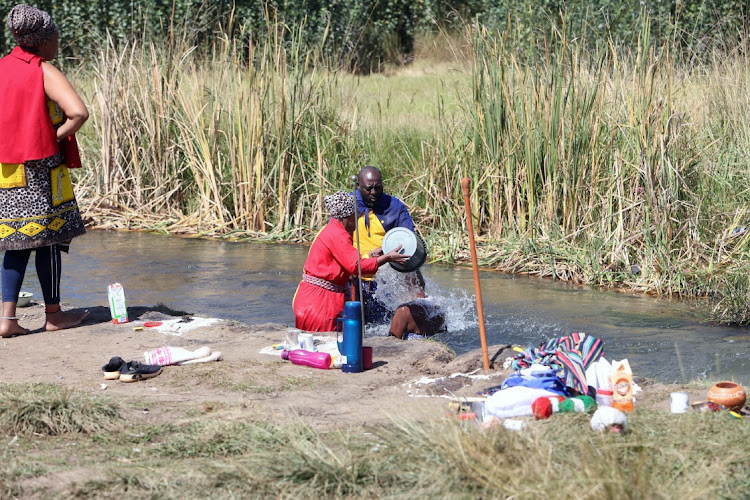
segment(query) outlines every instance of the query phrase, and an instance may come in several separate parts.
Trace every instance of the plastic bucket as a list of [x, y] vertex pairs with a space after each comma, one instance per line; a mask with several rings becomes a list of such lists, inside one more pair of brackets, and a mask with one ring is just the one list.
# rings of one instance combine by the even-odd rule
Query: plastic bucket
[[30, 304], [33, 294], [29, 292], [23, 292], [23, 291], [19, 293], [19, 294], [17, 302], [17, 307], [28, 307]]
[[427, 256], [426, 244], [422, 237], [407, 228], [397, 227], [388, 231], [383, 238], [382, 249], [384, 253], [389, 253], [401, 245], [402, 247], [399, 253], [412, 256], [405, 264], [389, 263], [394, 269], [400, 272], [412, 272], [422, 266], [426, 260]]

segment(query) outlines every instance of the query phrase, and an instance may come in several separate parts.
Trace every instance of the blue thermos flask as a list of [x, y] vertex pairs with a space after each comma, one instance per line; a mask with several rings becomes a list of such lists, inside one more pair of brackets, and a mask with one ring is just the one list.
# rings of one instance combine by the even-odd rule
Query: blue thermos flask
[[341, 355], [346, 357], [346, 362], [342, 364], [342, 371], [348, 373], [357, 373], [363, 371], [362, 356], [362, 331], [361, 306], [359, 301], [347, 301], [345, 305], [342, 315], [338, 320], [339, 326], [338, 331], [342, 332], [343, 341], [338, 341], [338, 334], [337, 337], [338, 349]]

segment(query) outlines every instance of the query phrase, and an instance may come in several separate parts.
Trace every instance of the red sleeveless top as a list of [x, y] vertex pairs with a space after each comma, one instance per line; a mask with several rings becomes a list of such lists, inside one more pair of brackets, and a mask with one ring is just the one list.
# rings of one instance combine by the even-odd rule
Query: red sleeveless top
[[47, 105], [43, 79], [42, 58], [27, 52], [16, 46], [11, 53], [0, 60], [0, 163], [25, 163], [26, 161], [43, 159], [58, 153], [59, 148]]

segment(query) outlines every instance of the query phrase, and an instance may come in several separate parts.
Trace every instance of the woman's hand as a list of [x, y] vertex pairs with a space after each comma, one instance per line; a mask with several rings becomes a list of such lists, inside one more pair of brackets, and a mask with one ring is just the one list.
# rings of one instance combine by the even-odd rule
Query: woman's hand
[[398, 252], [402, 249], [402, 245], [400, 245], [390, 252], [382, 255], [378, 257], [378, 264], [379, 266], [387, 262], [394, 262], [398, 264], [403, 264], [407, 262], [411, 257], [411, 255], [403, 255]]

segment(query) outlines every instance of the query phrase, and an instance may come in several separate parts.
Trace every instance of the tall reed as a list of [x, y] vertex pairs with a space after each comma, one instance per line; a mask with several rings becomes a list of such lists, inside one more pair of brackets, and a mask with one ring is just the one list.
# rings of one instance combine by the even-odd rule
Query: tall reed
[[[93, 125], [88, 144], [95, 163], [101, 164], [95, 174], [80, 179], [93, 208], [104, 208], [124, 214], [133, 225], [161, 225], [165, 230], [210, 233], [225, 233], [240, 230], [286, 238], [303, 236], [299, 229], [320, 223], [322, 193], [340, 184], [342, 174], [328, 175], [332, 163], [336, 166], [339, 128], [328, 104], [330, 92], [327, 80], [335, 76], [312, 67], [315, 52], [304, 53], [299, 42], [301, 26], [295, 32], [276, 22], [265, 45], [254, 45], [220, 36], [208, 53], [201, 53], [191, 46], [177, 44], [172, 51], [152, 41], [137, 41], [121, 47], [108, 40], [100, 49], [92, 66], [95, 78]], [[317, 214], [318, 220], [310, 220], [309, 214]]]
[[[572, 261], [576, 280], [599, 283], [638, 281], [638, 287], [670, 293], [689, 293], [694, 285], [685, 274], [685, 259], [708, 263], [712, 255], [702, 242], [715, 238], [718, 224], [727, 223], [720, 214], [710, 213], [708, 222], [699, 215], [709, 196], [715, 196], [716, 179], [701, 166], [710, 145], [700, 150], [694, 143], [699, 132], [689, 120], [689, 104], [676, 98], [675, 73], [679, 73], [683, 87], [693, 84], [671, 56], [668, 46], [654, 48], [649, 39], [648, 21], [646, 17], [635, 51], [628, 53], [613, 49], [588, 53], [583, 44], [571, 42], [564, 31], [546, 53], [524, 59], [506, 50], [503, 36], [493, 36], [480, 26], [475, 34], [473, 163], [469, 172], [478, 191], [477, 211], [491, 235], [502, 238], [515, 233], [540, 253], [546, 253], [545, 247], [557, 249], [546, 273], [556, 275], [554, 259]], [[586, 257], [566, 251], [566, 246], [587, 251]]]
[[[749, 147], [750, 127], [744, 117], [750, 106], [745, 92], [750, 76], [742, 54], [717, 54], [714, 65], [695, 65], [672, 54], [669, 44], [654, 46], [647, 17], [632, 48], [587, 44], [586, 33], [573, 34], [563, 21], [555, 36], [524, 52], [508, 41], [514, 30], [498, 33], [479, 25], [466, 27], [470, 58], [464, 71], [459, 63], [442, 75], [433, 98], [406, 100], [399, 110], [389, 103], [395, 92], [410, 93], [408, 79], [383, 80], [384, 91], [373, 92], [370, 79], [340, 74], [322, 62], [319, 48], [302, 45], [304, 25], [288, 27], [268, 16], [268, 38], [258, 44], [217, 34], [210, 50], [199, 50], [182, 40], [171, 45], [144, 39], [117, 46], [109, 39], [96, 48], [97, 57], [78, 75], [92, 106], [92, 124], [82, 134], [85, 157], [97, 167], [79, 174], [81, 197], [98, 224], [235, 237], [297, 241], [307, 239], [326, 221], [321, 197], [328, 192], [351, 187], [348, 178], [367, 163], [382, 167], [388, 191], [406, 200], [431, 247], [433, 260], [454, 261], [466, 258], [459, 179], [472, 177], [472, 206], [478, 220], [482, 264], [504, 270], [531, 273], [582, 283], [623, 286], [640, 291], [694, 296], [737, 297], [748, 291], [743, 281], [726, 277], [750, 270], [747, 241], [732, 231], [748, 224], [746, 207], [750, 206]], [[750, 311], [733, 299], [721, 315], [725, 321], [750, 322]], [[446, 104], [447, 93], [458, 94], [458, 104]]]

